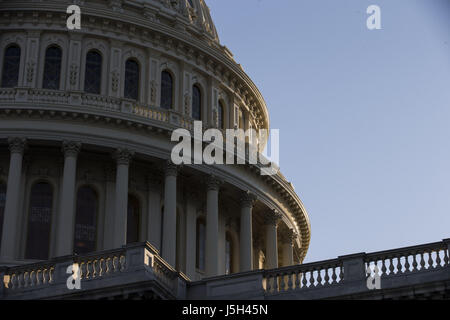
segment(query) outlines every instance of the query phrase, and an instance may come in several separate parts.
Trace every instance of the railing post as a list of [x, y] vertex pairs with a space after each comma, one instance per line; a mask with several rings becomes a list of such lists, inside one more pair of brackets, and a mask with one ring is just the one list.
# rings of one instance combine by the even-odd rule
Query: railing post
[[137, 244], [133, 245], [130, 245], [125, 247], [126, 251], [125, 256], [125, 260], [126, 272], [131, 272], [139, 270], [145, 269], [146, 261], [146, 251], [148, 252], [145, 245], [141, 244], [137, 245]]
[[342, 262], [343, 267], [344, 271], [344, 278], [342, 283], [346, 286], [346, 291], [359, 291], [362, 289], [367, 289], [366, 282], [365, 253], [351, 254], [353, 255], [340, 256], [339, 258]]
[[187, 296], [187, 286], [185, 276], [179, 273], [175, 279], [174, 282], [175, 295], [177, 300], [185, 300]]
[[447, 266], [450, 266], [450, 238], [446, 238], [448, 239], [443, 239], [443, 241], [447, 246], [447, 250], [446, 255], [448, 260], [445, 262], [447, 262]]

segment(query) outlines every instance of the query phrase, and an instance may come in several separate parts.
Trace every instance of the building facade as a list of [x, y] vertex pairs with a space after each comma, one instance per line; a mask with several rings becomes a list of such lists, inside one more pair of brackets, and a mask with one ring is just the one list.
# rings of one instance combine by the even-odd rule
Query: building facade
[[[0, 8], [0, 265], [10, 267], [54, 261], [66, 256], [80, 256], [120, 249], [137, 243], [148, 242], [153, 254], [161, 258], [168, 267], [183, 274], [187, 281], [261, 269], [269, 269], [300, 264], [307, 253], [311, 232], [308, 215], [293, 187], [280, 172], [269, 176], [261, 175], [262, 164], [228, 165], [174, 165], [170, 160], [172, 131], [181, 127], [191, 132], [195, 121], [202, 121], [203, 129], [269, 129], [268, 111], [260, 92], [226, 47], [221, 45], [205, 0], [170, 0], [16, 1], [2, 0]], [[75, 4], [81, 8], [81, 30], [67, 29], [67, 6]], [[257, 142], [260, 151], [266, 146], [267, 138]]]

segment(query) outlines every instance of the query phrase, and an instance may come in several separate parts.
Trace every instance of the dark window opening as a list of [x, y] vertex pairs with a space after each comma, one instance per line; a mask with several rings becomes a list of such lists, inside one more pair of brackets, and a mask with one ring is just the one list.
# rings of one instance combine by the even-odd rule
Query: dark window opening
[[80, 187], [77, 193], [76, 216], [75, 223], [74, 246], [74, 252], [78, 254], [84, 254], [92, 252], [96, 250], [97, 230], [98, 197], [96, 191], [92, 188], [88, 186]]
[[161, 77], [161, 108], [167, 109], [171, 109], [173, 105], [173, 79], [170, 73], [166, 71], [163, 71]]
[[20, 67], [21, 48], [16, 45], [12, 45], [5, 50], [4, 57], [2, 76], [2, 82], [1, 86], [7, 88], [17, 87], [18, 83]]
[[101, 90], [102, 63], [102, 57], [99, 52], [93, 51], [89, 51], [86, 56], [85, 78], [84, 85], [84, 91], [88, 93], [96, 94], [100, 94]]
[[49, 89], [58, 90], [60, 87], [60, 82], [62, 59], [62, 51], [59, 47], [51, 46], [46, 51], [44, 68], [43, 85], [43, 89]]
[[25, 258], [28, 259], [45, 260], [49, 258], [49, 251], [51, 226], [53, 202], [53, 191], [51, 185], [45, 182], [35, 183], [31, 190], [27, 236]]

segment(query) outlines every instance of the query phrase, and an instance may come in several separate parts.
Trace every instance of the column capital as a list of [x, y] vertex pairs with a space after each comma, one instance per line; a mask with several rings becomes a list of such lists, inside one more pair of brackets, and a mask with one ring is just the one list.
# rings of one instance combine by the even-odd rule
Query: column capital
[[77, 157], [81, 149], [81, 143], [79, 142], [73, 141], [69, 141], [65, 140], [62, 144], [62, 152], [63, 152], [65, 157]]
[[248, 191], [243, 192], [240, 199], [241, 205], [244, 207], [248, 207], [252, 208], [257, 199], [257, 198], [254, 194], [247, 190]]
[[124, 148], [119, 148], [114, 152], [113, 157], [116, 161], [118, 165], [126, 165], [128, 166], [131, 160], [134, 155], [134, 151]]
[[272, 209], [265, 211], [263, 215], [264, 223], [266, 225], [271, 225], [276, 226], [278, 223], [282, 218], [282, 214], [280, 213], [275, 209]]
[[174, 164], [172, 161], [168, 160], [165, 164], [164, 170], [166, 178], [168, 176], [170, 176], [177, 177], [180, 166]]
[[294, 230], [294, 229], [289, 228], [281, 233], [281, 242], [285, 244], [295, 245], [294, 244], [295, 240], [297, 239], [298, 235]]
[[16, 153], [23, 154], [25, 149], [27, 145], [27, 141], [26, 138], [20, 137], [9, 137], [8, 139], [9, 149], [11, 153]]
[[213, 175], [209, 175], [206, 180], [206, 183], [207, 191], [218, 191], [223, 183], [223, 181], [215, 176]]

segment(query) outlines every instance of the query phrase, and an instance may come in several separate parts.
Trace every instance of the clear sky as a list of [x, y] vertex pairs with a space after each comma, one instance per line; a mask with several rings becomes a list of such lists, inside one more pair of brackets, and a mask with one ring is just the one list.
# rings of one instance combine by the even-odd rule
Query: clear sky
[[[312, 228], [312, 239], [306, 262], [335, 258], [340, 255], [362, 252], [370, 252], [437, 241], [450, 237], [450, 0], [207, 0], [222, 43], [230, 49], [263, 94], [269, 109], [272, 128], [280, 129], [280, 163], [282, 172], [293, 183], [309, 214]], [[366, 8], [372, 4], [381, 6], [382, 30], [369, 31], [366, 26]]]

